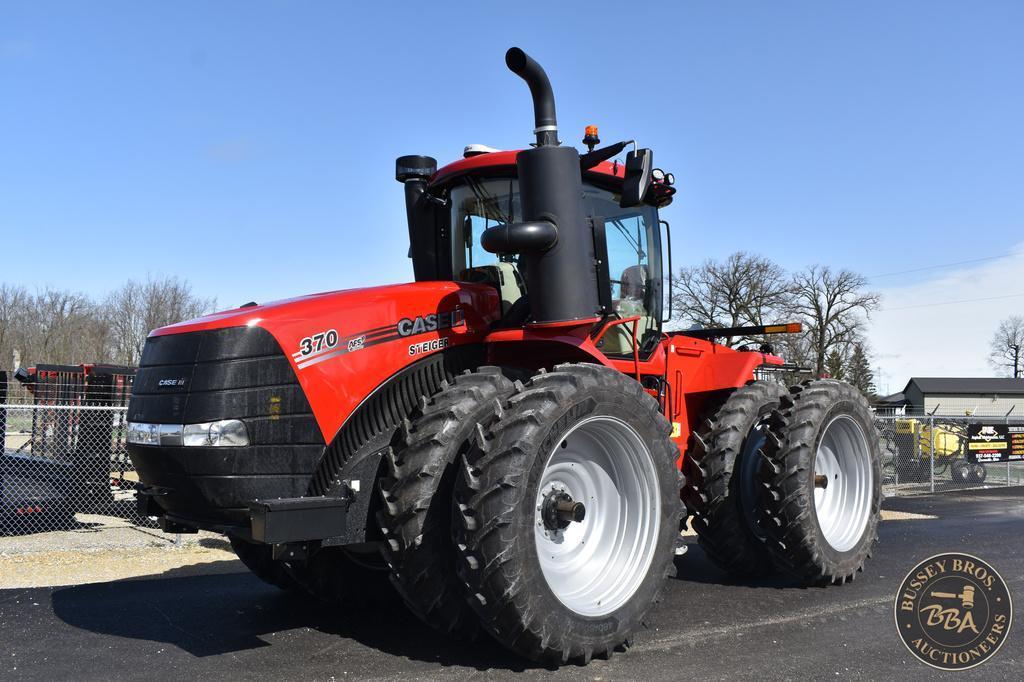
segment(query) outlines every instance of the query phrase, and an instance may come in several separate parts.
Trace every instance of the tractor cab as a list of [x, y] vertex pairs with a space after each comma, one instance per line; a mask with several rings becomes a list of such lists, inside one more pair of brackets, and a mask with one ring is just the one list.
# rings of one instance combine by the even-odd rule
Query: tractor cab
[[[414, 248], [409, 251], [418, 277], [491, 285], [498, 291], [501, 302], [501, 316], [497, 328], [520, 327], [531, 322], [530, 296], [518, 253], [490, 252], [483, 244], [486, 231], [524, 222], [523, 206], [516, 169], [516, 152], [492, 150], [478, 145], [467, 146], [465, 158], [434, 171], [418, 201], [429, 205], [417, 217], [420, 225], [410, 224]], [[582, 205], [593, 237], [602, 321], [636, 319], [636, 338], [640, 357], [647, 357], [657, 346], [661, 333], [664, 293], [663, 284], [670, 268], [662, 250], [662, 231], [669, 226], [658, 218], [658, 208], [669, 204], [675, 191], [665, 174], [655, 169], [652, 182], [642, 202], [634, 206], [622, 207], [623, 164], [604, 161], [582, 174]], [[634, 352], [632, 326], [614, 325], [595, 344], [605, 355], [631, 357]], [[428, 229], [434, 239], [423, 239]]]

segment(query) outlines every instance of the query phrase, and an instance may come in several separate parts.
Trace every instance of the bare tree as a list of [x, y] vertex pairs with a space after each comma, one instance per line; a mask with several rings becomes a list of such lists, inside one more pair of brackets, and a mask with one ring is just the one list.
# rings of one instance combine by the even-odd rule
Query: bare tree
[[12, 360], [14, 351], [20, 348], [21, 335], [24, 325], [24, 321], [30, 295], [24, 287], [0, 283], [0, 369], [8, 368]]
[[[744, 252], [735, 252], [722, 262], [708, 260], [698, 266], [681, 269], [678, 280], [673, 283], [673, 306], [682, 320], [705, 327], [755, 326], [779, 321], [789, 306], [790, 296], [789, 282], [785, 272], [780, 266], [766, 258]], [[745, 341], [738, 338], [729, 340], [734, 345]]]
[[879, 295], [865, 290], [867, 280], [862, 276], [847, 270], [832, 271], [829, 267], [815, 265], [795, 274], [792, 281], [792, 300], [790, 306], [792, 313], [800, 317], [805, 327], [805, 336], [810, 352], [810, 360], [818, 377], [825, 372], [826, 359], [831, 349], [848, 347], [860, 338], [866, 321], [881, 302]]
[[97, 307], [85, 294], [46, 287], [25, 300], [18, 327], [15, 333], [23, 364], [28, 365], [42, 362], [62, 364], [83, 362], [83, 358], [103, 358], [105, 354], [102, 341], [96, 334], [102, 335], [102, 326], [98, 322], [99, 312]]
[[143, 282], [131, 280], [107, 297], [103, 306], [106, 326], [109, 331], [110, 357], [115, 362], [127, 365], [137, 365], [148, 333], [153, 329], [186, 319], [193, 318], [213, 310], [216, 304], [215, 299], [206, 299], [195, 296], [187, 282], [174, 277], [150, 278]]
[[1015, 315], [1001, 321], [990, 343], [989, 362], [996, 371], [1015, 378], [1024, 377], [1024, 316]]

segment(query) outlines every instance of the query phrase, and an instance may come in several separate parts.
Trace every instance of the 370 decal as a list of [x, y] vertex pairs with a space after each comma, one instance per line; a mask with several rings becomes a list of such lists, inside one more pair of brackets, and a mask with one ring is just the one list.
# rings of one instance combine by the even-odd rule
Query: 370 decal
[[[406, 318], [352, 335], [343, 337], [334, 329], [327, 329], [305, 337], [300, 340], [296, 351], [291, 354], [298, 369], [304, 369], [344, 354], [357, 352], [370, 347], [423, 334], [435, 333], [466, 326], [465, 312], [457, 307], [451, 310], [434, 312]], [[449, 347], [451, 339], [445, 336], [410, 344], [407, 351], [410, 356], [426, 354]]]
[[301, 339], [299, 343], [299, 357], [306, 356], [314, 353], [318, 353], [328, 349], [334, 348], [338, 343], [338, 334], [336, 330], [330, 329]]

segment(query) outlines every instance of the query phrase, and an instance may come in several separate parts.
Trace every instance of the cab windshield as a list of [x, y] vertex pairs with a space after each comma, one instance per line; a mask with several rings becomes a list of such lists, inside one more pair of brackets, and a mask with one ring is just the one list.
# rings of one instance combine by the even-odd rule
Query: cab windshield
[[463, 275], [467, 269], [498, 263], [500, 261], [515, 263], [516, 256], [505, 256], [499, 257], [484, 250], [480, 244], [481, 235], [487, 228], [522, 221], [522, 212], [517, 180], [506, 178], [479, 179], [467, 176], [464, 183], [451, 189], [452, 265], [457, 279], [467, 279]]
[[[604, 218], [613, 311], [620, 317], [642, 317], [640, 333], [660, 327], [656, 318], [660, 316], [660, 287], [652, 285], [660, 278], [661, 266], [659, 260], [660, 237], [657, 209], [651, 206], [620, 208], [618, 195], [593, 185], [583, 184], [584, 213], [589, 217]], [[507, 307], [526, 290], [518, 270], [518, 255], [495, 255], [484, 250], [480, 244], [481, 235], [487, 228], [523, 221], [518, 181], [514, 178], [475, 178], [468, 176], [450, 191], [452, 270], [456, 279], [462, 281], [483, 281], [497, 276], [502, 284], [502, 299]]]

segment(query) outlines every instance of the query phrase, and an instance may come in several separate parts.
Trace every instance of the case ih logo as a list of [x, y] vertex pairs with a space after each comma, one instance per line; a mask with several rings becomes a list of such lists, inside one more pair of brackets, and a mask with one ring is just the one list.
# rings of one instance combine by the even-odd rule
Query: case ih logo
[[158, 381], [158, 387], [173, 387], [184, 386], [186, 382], [186, 378], [163, 378]]
[[404, 337], [462, 326], [465, 322], [464, 313], [459, 307], [450, 311], [435, 313], [417, 317], [413, 319], [405, 318], [399, 321], [396, 327], [396, 331], [400, 337]]

